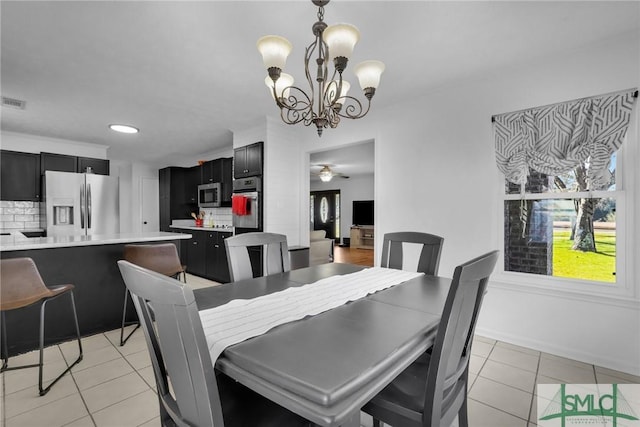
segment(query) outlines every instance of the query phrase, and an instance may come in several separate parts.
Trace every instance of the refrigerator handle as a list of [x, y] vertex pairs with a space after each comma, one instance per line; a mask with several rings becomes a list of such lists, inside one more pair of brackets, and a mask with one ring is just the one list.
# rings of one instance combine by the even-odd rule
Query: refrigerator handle
[[88, 182], [87, 185], [87, 207], [88, 211], [87, 220], [87, 229], [91, 229], [92, 209], [92, 201], [91, 190], [91, 186]]
[[81, 184], [80, 189], [80, 210], [81, 228], [84, 229], [85, 227], [85, 223], [84, 225], [85, 219], [85, 184]]

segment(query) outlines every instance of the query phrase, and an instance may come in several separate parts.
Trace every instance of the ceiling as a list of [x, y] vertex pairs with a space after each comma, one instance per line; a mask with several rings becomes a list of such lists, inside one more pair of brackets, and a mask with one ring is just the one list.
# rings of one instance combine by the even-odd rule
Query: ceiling
[[[302, 83], [303, 50], [312, 40], [311, 25], [315, 22], [317, 9], [308, 1], [42, 1], [1, 1], [1, 91], [4, 96], [26, 101], [25, 111], [2, 107], [2, 130], [107, 145], [110, 158], [170, 164], [175, 157], [200, 154], [232, 146], [232, 131], [249, 128], [267, 115], [279, 115], [263, 82], [266, 73], [254, 43], [264, 34], [278, 34], [286, 37], [295, 45], [285, 70]], [[326, 23], [349, 22], [359, 27], [362, 35], [351, 62], [379, 58], [387, 65], [372, 108], [420, 95], [463, 79], [495, 73], [504, 68], [522, 65], [639, 29], [639, 2], [600, 1], [495, 1], [491, 2], [417, 1], [333, 1], [324, 8]], [[137, 135], [117, 134], [107, 129], [109, 123], [127, 123], [142, 129]], [[344, 76], [353, 83], [352, 95], [358, 92], [351, 64]]]
[[[310, 154], [310, 165], [311, 181], [320, 181], [318, 174], [324, 165], [329, 166], [332, 172], [342, 174], [350, 178], [359, 176], [372, 174], [374, 170], [374, 145], [373, 141], [360, 143], [313, 153]], [[344, 179], [337, 176], [335, 179]]]

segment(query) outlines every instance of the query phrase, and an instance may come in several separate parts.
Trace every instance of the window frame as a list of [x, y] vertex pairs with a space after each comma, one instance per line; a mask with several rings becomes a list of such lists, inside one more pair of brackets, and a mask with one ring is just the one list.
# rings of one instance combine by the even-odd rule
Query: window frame
[[[627, 221], [633, 217], [633, 198], [636, 182], [636, 176], [633, 166], [627, 168], [626, 165], [634, 165], [637, 157], [635, 148], [637, 130], [634, 113], [625, 140], [617, 152], [616, 167], [616, 190], [610, 191], [606, 190], [579, 192], [560, 192], [507, 194], [505, 190], [505, 176], [497, 172], [498, 204], [497, 210], [498, 214], [497, 231], [498, 244], [502, 252], [502, 261], [496, 267], [493, 277], [493, 281], [549, 291], [561, 291], [586, 295], [618, 297], [627, 299], [634, 296], [636, 292], [633, 279], [634, 274], [632, 262], [627, 263], [626, 259], [633, 260], [633, 240], [634, 232], [633, 221]], [[586, 197], [599, 198], [603, 197], [616, 198], [616, 278], [615, 283], [542, 275], [531, 273], [505, 271], [505, 253], [504, 230], [505, 224], [504, 205], [507, 200], [523, 200], [558, 199], [568, 199]]]

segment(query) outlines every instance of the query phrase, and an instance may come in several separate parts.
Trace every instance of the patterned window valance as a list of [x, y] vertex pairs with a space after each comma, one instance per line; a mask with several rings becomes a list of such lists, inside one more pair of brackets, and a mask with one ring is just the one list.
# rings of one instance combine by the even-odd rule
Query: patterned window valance
[[504, 173], [507, 180], [522, 185], [526, 183], [530, 168], [536, 171], [550, 175], [559, 175], [587, 162], [588, 166], [588, 188], [592, 190], [600, 189], [608, 181], [606, 177], [611, 156], [621, 145], [628, 127], [634, 102], [637, 95], [636, 88], [625, 91], [498, 115], [494, 116], [496, 159], [499, 170]]

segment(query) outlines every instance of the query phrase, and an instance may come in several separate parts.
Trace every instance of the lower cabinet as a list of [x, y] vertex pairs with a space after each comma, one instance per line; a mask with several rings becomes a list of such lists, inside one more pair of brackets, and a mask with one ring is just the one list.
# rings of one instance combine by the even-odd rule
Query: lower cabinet
[[228, 283], [230, 279], [224, 239], [232, 236], [232, 232], [204, 231], [191, 230], [192, 237], [187, 246], [186, 263], [187, 271], [192, 274], [207, 278], [222, 283]]
[[187, 272], [195, 275], [204, 277], [206, 269], [206, 256], [205, 252], [207, 243], [207, 236], [206, 232], [200, 231], [191, 231], [192, 237], [189, 241], [187, 249], [186, 264]]
[[228, 232], [208, 232], [206, 251], [206, 260], [205, 275], [206, 277], [221, 283], [227, 283], [230, 281], [230, 277], [224, 239], [232, 236], [232, 233]]

